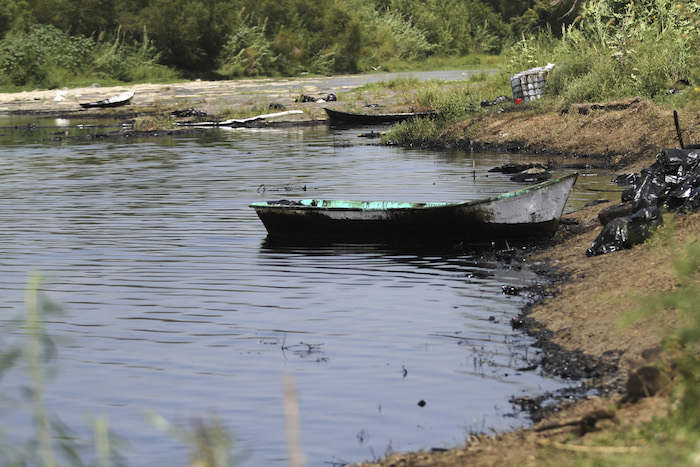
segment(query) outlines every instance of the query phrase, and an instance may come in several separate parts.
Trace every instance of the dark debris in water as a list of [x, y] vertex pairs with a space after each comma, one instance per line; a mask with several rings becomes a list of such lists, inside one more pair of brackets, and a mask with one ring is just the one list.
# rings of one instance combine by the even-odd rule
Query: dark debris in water
[[500, 166], [495, 167], [489, 170], [489, 172], [497, 172], [505, 174], [517, 174], [529, 169], [542, 169], [546, 170], [548, 168], [538, 163], [526, 163], [508, 162]]
[[503, 285], [502, 288], [503, 293], [506, 295], [516, 296], [520, 294], [523, 290], [523, 289], [524, 288], [515, 286], [509, 285]]
[[121, 130], [105, 133], [96, 133], [77, 136], [74, 139], [92, 139], [115, 138], [130, 138], [149, 137], [172, 136], [178, 136], [192, 134], [203, 134], [207, 133], [207, 129], [191, 128], [187, 128], [183, 129], [167, 129], [143, 131], [133, 130]]
[[531, 352], [522, 366], [515, 370], [519, 372], [537, 371], [544, 375], [560, 378], [567, 386], [557, 391], [547, 392], [535, 397], [514, 397], [509, 401], [517, 412], [526, 412], [531, 420], [536, 423], [559, 411], [562, 403], [584, 399], [592, 394], [603, 395], [624, 393], [625, 380], [619, 373], [620, 352], [616, 351], [607, 352], [599, 357], [588, 354], [580, 350], [567, 350], [552, 341], [553, 333], [528, 315], [530, 308], [543, 299], [553, 295], [558, 284], [568, 279], [546, 263], [531, 263], [526, 265], [526, 255], [534, 249], [543, 246], [539, 243], [521, 245], [506, 245], [503, 249], [493, 246], [482, 253], [478, 260], [469, 260], [468, 265], [489, 265], [493, 267], [513, 268], [526, 267], [547, 279], [524, 287], [515, 287], [503, 286], [503, 293], [518, 293], [527, 296], [528, 301], [521, 313], [510, 319], [511, 328], [532, 337], [535, 341], [531, 346], [536, 352]]
[[531, 346], [536, 352], [530, 352], [525, 365], [516, 371], [538, 371], [543, 375], [559, 378], [568, 385], [560, 390], [548, 392], [534, 397], [522, 396], [514, 396], [509, 401], [517, 412], [526, 412], [531, 420], [536, 423], [560, 411], [561, 404], [583, 399], [592, 394], [603, 396], [613, 394], [621, 394], [625, 392], [625, 381], [619, 370], [620, 352], [615, 350], [606, 352], [599, 357], [588, 354], [580, 350], [567, 350], [552, 340], [553, 333], [542, 324], [529, 316], [530, 309], [541, 300], [554, 294], [558, 284], [568, 279], [543, 262], [529, 265], [530, 269], [546, 277], [547, 281], [540, 282], [527, 288], [528, 295], [533, 299], [526, 304], [521, 313], [510, 320], [511, 327], [533, 338], [534, 342]]
[[35, 123], [29, 123], [31, 124], [26, 124], [18, 126], [15, 126], [15, 129], [19, 129], [27, 131], [34, 131], [38, 129], [40, 127]]
[[530, 304], [520, 315], [511, 319], [512, 328], [517, 329], [536, 339], [532, 346], [538, 350], [537, 357], [529, 360], [531, 370], [538, 368], [541, 374], [557, 377], [573, 384], [557, 391], [544, 393], [536, 397], [514, 397], [509, 401], [517, 410], [527, 412], [532, 421], [536, 423], [559, 411], [561, 403], [585, 399], [591, 392], [600, 395], [624, 393], [624, 381], [619, 372], [619, 361], [621, 354], [617, 351], [609, 351], [598, 357], [585, 353], [580, 350], [567, 350], [552, 341], [553, 334], [528, 315]]
[[553, 164], [551, 162], [544, 166], [538, 163], [523, 163], [509, 162], [499, 166], [495, 167], [489, 170], [489, 172], [498, 172], [511, 175], [510, 180], [518, 182], [540, 182], [545, 181], [551, 178], [551, 174], [549, 172]]
[[532, 364], [530, 370], [538, 368], [542, 374], [552, 375], [571, 381], [573, 384], [556, 391], [547, 392], [535, 397], [523, 396], [513, 397], [508, 401], [520, 412], [526, 412], [531, 420], [536, 423], [560, 411], [562, 403], [586, 399], [592, 392], [600, 396], [624, 393], [624, 382], [622, 377], [618, 375], [619, 352], [615, 351], [606, 352], [602, 357], [596, 357], [586, 354], [581, 351], [568, 351], [546, 339], [540, 339], [536, 345], [541, 345], [541, 350], [539, 364]]

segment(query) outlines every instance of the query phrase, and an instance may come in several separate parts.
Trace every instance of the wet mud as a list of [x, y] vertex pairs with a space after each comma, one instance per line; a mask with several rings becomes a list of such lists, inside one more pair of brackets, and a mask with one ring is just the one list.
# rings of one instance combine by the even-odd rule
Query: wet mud
[[[619, 350], [609, 350], [600, 355], [587, 354], [584, 350], [567, 348], [554, 341], [554, 334], [545, 323], [541, 323], [531, 316], [531, 310], [558, 293], [558, 284], [566, 282], [570, 278], [545, 263], [528, 264], [528, 255], [533, 251], [549, 248], [558, 240], [552, 238], [533, 243], [515, 244], [508, 248], [497, 249], [481, 257], [486, 261], [491, 261], [502, 268], [517, 268], [528, 267], [544, 278], [545, 280], [526, 287], [520, 287], [515, 290], [504, 286], [503, 293], [507, 295], [525, 295], [530, 299], [517, 316], [512, 318], [510, 323], [512, 328], [533, 338], [535, 342], [530, 346], [536, 351], [530, 354], [525, 365], [514, 370], [518, 372], [536, 371], [543, 375], [558, 378], [564, 382], [565, 387], [556, 391], [549, 391], [534, 397], [526, 396], [513, 396], [509, 401], [515, 412], [526, 412], [533, 423], [538, 423], [562, 411], [563, 405], [585, 399], [591, 396], [608, 397], [614, 394], [624, 394], [626, 389], [626, 378], [621, 372], [620, 358], [623, 352]], [[562, 227], [566, 230], [574, 226], [579, 227], [578, 223], [574, 221]]]

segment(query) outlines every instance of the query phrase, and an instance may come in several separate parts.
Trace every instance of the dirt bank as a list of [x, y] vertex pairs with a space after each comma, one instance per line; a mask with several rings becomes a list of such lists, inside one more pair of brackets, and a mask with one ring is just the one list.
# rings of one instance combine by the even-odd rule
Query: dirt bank
[[[664, 398], [646, 397], [635, 403], [624, 400], [624, 383], [635, 368], [648, 363], [661, 338], [657, 332], [660, 323], [673, 325], [673, 317], [661, 314], [629, 326], [618, 326], [619, 319], [638, 304], [631, 297], [636, 293], [650, 293], [672, 289], [674, 282], [670, 272], [658, 266], [662, 261], [643, 246], [630, 250], [589, 258], [584, 253], [601, 230], [596, 215], [608, 202], [567, 215], [551, 246], [527, 253], [527, 260], [554, 268], [558, 279], [552, 296], [527, 310], [526, 317], [535, 321], [531, 331], [551, 333], [550, 342], [570, 351], [579, 351], [603, 359], [615, 354], [619, 372], [607, 377], [614, 389], [604, 395], [562, 406], [560, 410], [531, 428], [495, 436], [473, 436], [462, 446], [443, 452], [423, 452], [395, 455], [376, 463], [361, 464], [378, 466], [537, 465], [547, 458], [558, 442], [571, 436], [581, 436], [582, 445], [593, 425], [600, 430], [620, 425], [640, 423], [664, 411]], [[626, 106], [594, 109], [586, 113], [553, 111], [542, 113], [525, 105], [507, 112], [493, 112], [459, 123], [448, 130], [470, 145], [564, 155], [575, 161], [576, 156], [592, 156], [624, 173], [637, 172], [653, 163], [661, 147], [678, 147], [671, 110], [661, 109], [644, 99]], [[217, 83], [186, 83], [179, 85], [142, 85], [127, 112], [190, 107], [204, 110], [210, 115], [220, 115], [237, 108], [249, 108], [276, 103], [305, 111], [298, 123], [313, 124], [323, 121], [323, 103], [295, 103], [300, 91], [320, 98], [328, 90], [308, 89], [298, 83], [273, 92], [245, 93], [230, 82]], [[80, 112], [78, 102], [95, 100], [117, 94], [127, 88], [85, 88], [68, 92], [63, 100], [55, 100], [58, 91], [12, 94], [0, 94], [0, 113], [33, 113]], [[700, 143], [700, 114], [680, 113], [685, 142]], [[677, 235], [683, 237], [700, 229], [700, 214], [686, 215], [679, 224]], [[399, 100], [389, 95], [385, 102], [393, 105]], [[356, 102], [340, 101], [337, 106], [353, 106]], [[92, 110], [80, 115], [95, 114]]]
[[[613, 390], [600, 397], [593, 397], [571, 404], [562, 404], [559, 411], [528, 429], [491, 436], [471, 436], [463, 446], [443, 452], [425, 452], [398, 454], [376, 463], [362, 463], [362, 467], [377, 466], [539, 465], [551, 458], [552, 450], [565, 449], [559, 442], [580, 435], [577, 445], [585, 445], [591, 427], [600, 430], [647, 421], [666, 410], [664, 397], [646, 397], [636, 402], [629, 401], [624, 387], [631, 373], [655, 360], [661, 339], [659, 328], [674, 325], [674, 316], [662, 313], [628, 326], [619, 325], [621, 318], [640, 304], [633, 297], [673, 289], [675, 282], [669, 271], [660, 267], [661, 260], [642, 245], [633, 249], [595, 257], [586, 257], [585, 252], [602, 228], [596, 217], [600, 210], [612, 204], [607, 202], [591, 206], [566, 216], [552, 246], [527, 254], [529, 262], [552, 266], [561, 280], [555, 285], [554, 295], [534, 305], [526, 314], [536, 322], [533, 330], [551, 331], [551, 342], [571, 351], [579, 350], [604, 360], [612, 354], [617, 356], [618, 372], [609, 377]], [[642, 100], [625, 108], [593, 111], [587, 114], [554, 112], [541, 114], [526, 109], [491, 115], [459, 123], [448, 131], [467, 134], [472, 145], [565, 155], [575, 160], [577, 155], [592, 156], [624, 173], [637, 172], [655, 161], [661, 147], [678, 147], [672, 112]], [[700, 114], [681, 114], [684, 142], [700, 142]], [[684, 216], [679, 223], [677, 235], [682, 239], [700, 230], [700, 213]]]
[[[327, 101], [328, 94], [345, 92], [354, 88], [349, 84], [359, 80], [341, 76], [329, 78], [247, 79], [231, 81], [200, 81], [166, 84], [144, 84], [109, 87], [92, 86], [80, 88], [10, 93], [0, 93], [0, 115], [16, 115], [59, 116], [69, 118], [98, 118], [105, 117], [132, 118], [137, 115], [168, 114], [174, 110], [193, 109], [213, 120], [224, 120], [232, 116], [249, 116], [287, 110], [303, 110], [302, 114], [288, 115], [281, 118], [267, 119], [270, 123], [308, 125], [325, 123], [327, 118], [323, 107], [358, 107], [381, 100], [382, 105], [404, 111], [407, 107], [403, 104], [406, 94], [384, 89], [379, 97], [370, 92], [354, 93], [345, 96], [343, 102]], [[92, 108], [84, 110], [80, 104], [93, 102], [116, 96], [128, 90], [134, 90], [135, 94], [128, 105], [111, 109]], [[319, 102], [302, 102], [301, 96], [311, 97]]]

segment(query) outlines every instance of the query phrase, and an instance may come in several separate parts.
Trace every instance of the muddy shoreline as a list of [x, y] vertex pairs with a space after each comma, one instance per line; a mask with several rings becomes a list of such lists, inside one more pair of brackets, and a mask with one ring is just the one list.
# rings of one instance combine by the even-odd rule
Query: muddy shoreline
[[[522, 371], [542, 371], [568, 378], [572, 383], [570, 390], [538, 397], [512, 399], [511, 404], [529, 412], [535, 424], [532, 428], [497, 434], [472, 434], [464, 445], [447, 451], [397, 454], [362, 466], [533, 464], [542, 453], [538, 446], [576, 434], [583, 437], [591, 430], [646, 420], [664, 410], [664, 399], [657, 396], [631, 401], [627, 384], [637, 368], [651, 363], [661, 340], [657, 331], [659, 324], [673, 322], [670, 316], [657, 316], [627, 327], [615, 325], [635, 305], [621, 295], [642, 287], [646, 291], [664, 291], [673, 287], [673, 277], [658, 268], [659, 259], [642, 253], [639, 248], [591, 258], [586, 257], [585, 252], [602, 227], [596, 218], [601, 209], [612, 204], [604, 201], [565, 216], [559, 230], [553, 239], [523, 250], [517, 259], [546, 274], [552, 281], [546, 289], [530, 291], [539, 297], [523, 310], [513, 325], [536, 338], [538, 351], [537, 367]], [[637, 172], [653, 163], [661, 148], [678, 146], [672, 123], [672, 112], [641, 99], [626, 107], [596, 110], [585, 114], [541, 111], [525, 106], [515, 111], [490, 114], [461, 122], [445, 130], [458, 137], [461, 148], [485, 148], [509, 152], [564, 155], [574, 164], [579, 156], [593, 157], [603, 165], [628, 173]], [[80, 111], [75, 108], [79, 99], [94, 100], [95, 89], [73, 92], [72, 100], [65, 104], [53, 101], [56, 91], [0, 95], [0, 113], [46, 116], [132, 118], [136, 115], [169, 112], [175, 108], [201, 108], [214, 117], [234, 108], [250, 108], [273, 101], [305, 112], [300, 116], [265, 122], [260, 126], [325, 124], [324, 103], [295, 103], [296, 91], [273, 96], [216, 95], [222, 88], [218, 82], [206, 96], [186, 100], [166, 99], [162, 96], [173, 88], [148, 85], [130, 107], [105, 111]], [[700, 141], [700, 115], [682, 114], [688, 141]], [[686, 215], [680, 226], [680, 232], [698, 230], [700, 214]], [[332, 103], [340, 109], [355, 102]], [[207, 89], [207, 83], [197, 83], [196, 90]], [[396, 98], [389, 97], [386, 104], [396, 105]], [[614, 405], [619, 408], [611, 415], [610, 407]]]

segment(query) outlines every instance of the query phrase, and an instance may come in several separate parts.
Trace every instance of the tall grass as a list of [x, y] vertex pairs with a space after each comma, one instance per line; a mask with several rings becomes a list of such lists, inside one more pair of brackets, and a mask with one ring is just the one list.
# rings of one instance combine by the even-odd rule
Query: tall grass
[[[463, 131], [451, 132], [451, 125], [479, 114], [484, 110], [481, 106], [481, 102], [485, 100], [490, 101], [501, 95], [510, 96], [511, 92], [509, 81], [500, 78], [500, 74], [476, 73], [466, 80], [454, 82], [428, 81], [416, 85], [417, 91], [413, 97], [413, 101], [419, 108], [435, 110], [435, 118], [422, 118], [404, 122], [393, 127], [382, 140], [387, 143], [405, 146], [436, 147], [451, 146], [459, 144], [465, 135]], [[514, 104], [506, 102], [489, 111], [496, 111], [501, 108], [512, 108]]]
[[506, 71], [511, 73], [551, 62], [557, 65], [547, 79], [548, 93], [561, 96], [567, 102], [601, 101], [639, 95], [651, 98], [664, 95], [678, 79], [686, 79], [697, 83], [700, 62], [700, 6], [695, 2], [687, 0], [676, 2], [661, 0], [653, 2], [624, 2], [617, 0], [592, 0], [582, 6], [581, 14], [574, 23], [563, 26], [560, 39], [556, 39], [550, 30], [543, 30], [529, 37], [524, 37], [511, 48], [511, 60]]
[[[643, 304], [637, 312], [628, 318], [628, 322], [644, 316], [650, 316], [665, 310], [671, 311], [678, 325], [664, 330], [664, 347], [671, 354], [673, 364], [680, 377], [675, 387], [670, 418], [672, 425], [693, 431], [700, 440], [700, 306], [700, 245], [695, 237], [679, 246], [673, 236], [675, 230], [672, 222], [670, 227], [666, 227], [653, 237], [657, 242], [656, 250], [660, 250], [671, 260], [670, 265], [676, 285], [669, 291], [650, 297], [644, 297]], [[665, 230], [671, 232], [663, 238]]]
[[[666, 356], [655, 364], [674, 376], [668, 394], [668, 409], [665, 414], [645, 423], [601, 433], [593, 438], [594, 443], [602, 446], [621, 443], [639, 448], [626, 455], [614, 455], [615, 465], [698, 465], [700, 458], [700, 307], [700, 246], [696, 238], [685, 239], [680, 244], [676, 232], [677, 220], [673, 219], [659, 229], [645, 245], [640, 254], [653, 254], [665, 259], [663, 266], [671, 270], [676, 283], [670, 291], [640, 297], [638, 309], [623, 320], [626, 325], [645, 317], [650, 317], [663, 311], [672, 317], [668, 327], [661, 329]], [[590, 465], [596, 461], [605, 463], [605, 455], [577, 455], [573, 465]]]

